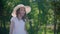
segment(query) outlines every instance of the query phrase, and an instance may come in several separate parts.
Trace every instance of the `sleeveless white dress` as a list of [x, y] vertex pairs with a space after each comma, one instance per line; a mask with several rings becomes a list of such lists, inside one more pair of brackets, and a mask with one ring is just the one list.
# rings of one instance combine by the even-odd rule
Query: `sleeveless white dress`
[[20, 20], [19, 21], [17, 17], [13, 17], [12, 16], [11, 21], [13, 20], [14, 21], [14, 25], [13, 34], [27, 34], [25, 28], [25, 23], [22, 19]]

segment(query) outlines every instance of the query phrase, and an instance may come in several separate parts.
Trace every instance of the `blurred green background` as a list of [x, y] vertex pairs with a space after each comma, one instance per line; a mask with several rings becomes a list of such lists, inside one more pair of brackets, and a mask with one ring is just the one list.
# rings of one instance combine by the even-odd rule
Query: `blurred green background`
[[26, 24], [26, 28], [29, 34], [60, 34], [60, 0], [0, 0], [0, 34], [9, 34], [10, 23], [10, 19], [12, 16], [11, 17], [11, 12], [12, 12], [14, 7], [19, 4], [22, 4], [27, 5], [31, 7], [31, 12], [28, 14], [27, 15], [30, 21], [27, 21]]

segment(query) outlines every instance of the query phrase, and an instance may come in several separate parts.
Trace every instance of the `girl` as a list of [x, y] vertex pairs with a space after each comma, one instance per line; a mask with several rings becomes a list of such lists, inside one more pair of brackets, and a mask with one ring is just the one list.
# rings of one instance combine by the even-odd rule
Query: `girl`
[[22, 4], [18, 5], [14, 8], [14, 9], [12, 13], [12, 17], [13, 16], [10, 21], [11, 21], [10, 28], [10, 34], [28, 34], [25, 28], [26, 15], [27, 14], [31, 11], [31, 8], [29, 6], [25, 6]]

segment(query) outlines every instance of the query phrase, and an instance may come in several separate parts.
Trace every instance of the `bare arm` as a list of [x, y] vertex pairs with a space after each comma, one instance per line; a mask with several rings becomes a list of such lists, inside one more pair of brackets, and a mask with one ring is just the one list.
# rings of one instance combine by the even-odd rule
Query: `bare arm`
[[10, 31], [9, 34], [12, 34], [13, 32], [14, 27], [14, 23], [15, 22], [11, 21], [10, 27]]

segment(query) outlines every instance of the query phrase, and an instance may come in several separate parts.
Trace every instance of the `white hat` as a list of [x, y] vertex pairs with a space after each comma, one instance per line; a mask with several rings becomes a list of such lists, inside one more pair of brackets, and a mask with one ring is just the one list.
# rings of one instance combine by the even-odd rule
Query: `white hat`
[[27, 14], [31, 11], [31, 7], [29, 6], [25, 6], [22, 4], [20, 4], [16, 6], [13, 10], [13, 11], [11, 15], [14, 17], [16, 17], [16, 13], [17, 9], [21, 7], [25, 7], [26, 13]]

